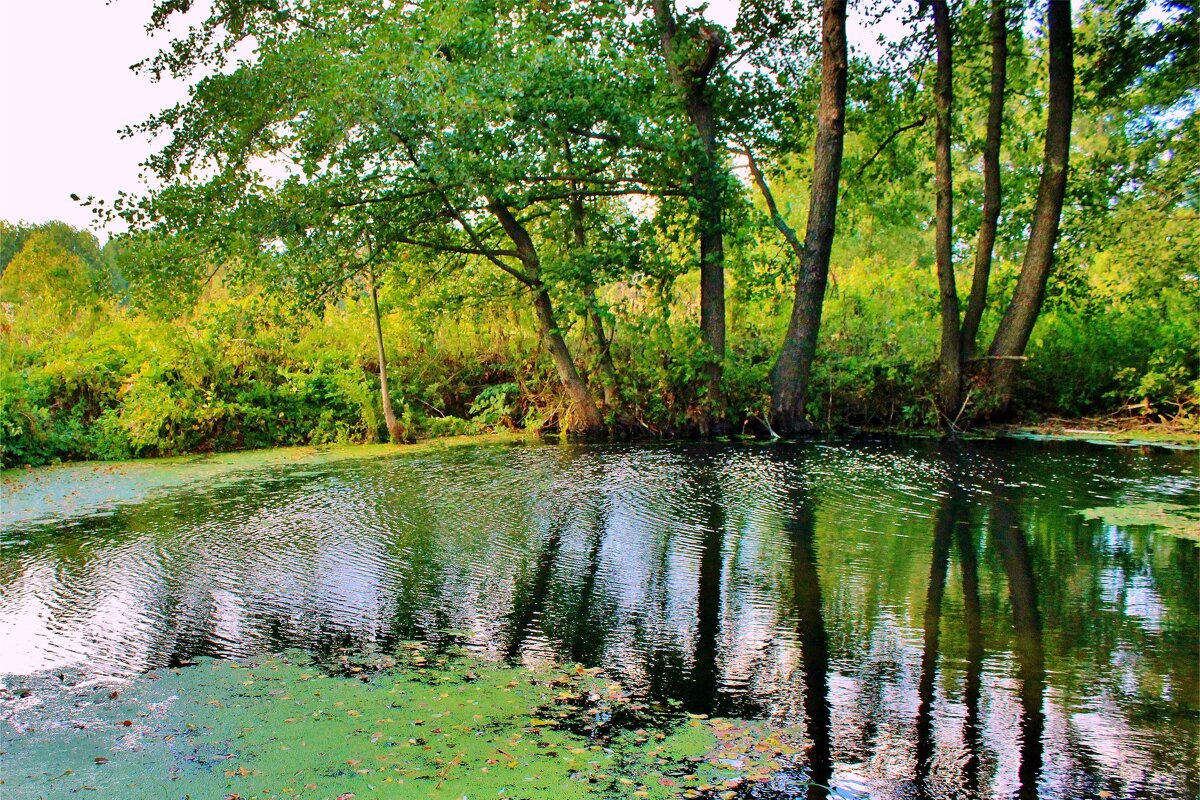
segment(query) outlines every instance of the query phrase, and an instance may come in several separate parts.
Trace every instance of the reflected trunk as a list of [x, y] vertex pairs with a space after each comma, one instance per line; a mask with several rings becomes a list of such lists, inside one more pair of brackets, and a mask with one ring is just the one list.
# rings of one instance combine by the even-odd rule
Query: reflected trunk
[[1021, 528], [1012, 499], [1000, 494], [993, 512], [994, 537], [1008, 583], [1015, 631], [1015, 646], [1021, 690], [1020, 696], [1021, 712], [1020, 730], [1021, 734], [1018, 799], [1023, 800], [1036, 800], [1043, 753], [1045, 675], [1041, 620], [1037, 600], [1037, 591], [1029, 545]]
[[596, 663], [603, 648], [605, 626], [590, 624], [593, 613], [592, 605], [594, 600], [598, 573], [600, 568], [604, 537], [607, 527], [606, 515], [602, 509], [597, 509], [597, 518], [593, 527], [588, 553], [586, 571], [581, 588], [576, 622], [577, 626], [570, 648], [571, 660], [590, 666]]
[[513, 610], [510, 616], [510, 632], [504, 654], [509, 662], [518, 660], [522, 650], [532, 631], [535, 622], [543, 610], [552, 574], [561, 546], [563, 523], [559, 518], [552, 521], [546, 542], [539, 555], [530, 580], [523, 587], [519, 582], [514, 591]]
[[831, 748], [831, 708], [828, 697], [829, 650], [823, 611], [823, 602], [815, 551], [815, 515], [806, 497], [794, 502], [789, 528], [791, 547], [793, 590], [798, 638], [800, 642], [804, 684], [804, 702], [805, 732], [809, 742], [806, 757], [809, 769], [807, 797], [816, 800], [828, 797], [827, 791], [833, 772]]
[[972, 534], [968, 525], [959, 525], [956, 531], [956, 544], [962, 571], [964, 614], [967, 641], [966, 668], [964, 683], [964, 703], [966, 710], [963, 735], [967, 756], [963, 769], [968, 797], [978, 797], [979, 789], [980, 754], [982, 747], [983, 728], [980, 713], [982, 667], [984, 650], [983, 646], [977, 558]]
[[948, 496], [942, 500], [935, 519], [929, 582], [926, 597], [923, 650], [918, 688], [919, 703], [918, 707], [916, 752], [917, 768], [917, 784], [919, 796], [926, 796], [928, 792], [926, 785], [931, 769], [934, 750], [933, 733], [933, 707], [935, 700], [937, 665], [939, 651], [941, 614], [951, 546], [955, 529], [962, 518], [964, 508], [960, 488], [956, 485], [950, 487]]
[[726, 521], [721, 487], [710, 467], [701, 468], [698, 478], [700, 496], [707, 504], [707, 516], [700, 559], [697, 598], [697, 628], [688, 701], [689, 710], [695, 713], [713, 713], [717, 703], [719, 670], [717, 660], [719, 635], [721, 626], [723, 559], [723, 552]]

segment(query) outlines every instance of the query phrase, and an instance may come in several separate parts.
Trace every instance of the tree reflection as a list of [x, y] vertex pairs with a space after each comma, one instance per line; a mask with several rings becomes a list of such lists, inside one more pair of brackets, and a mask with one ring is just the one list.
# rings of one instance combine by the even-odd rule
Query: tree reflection
[[513, 607], [508, 620], [506, 642], [504, 651], [506, 659], [510, 661], [518, 660], [536, 621], [543, 609], [550, 584], [550, 578], [561, 548], [564, 520], [559, 515], [550, 521], [549, 530], [532, 572], [523, 580], [519, 580], [513, 594]]
[[691, 712], [710, 714], [715, 710], [719, 685], [718, 644], [721, 622], [722, 600], [723, 553], [726, 522], [725, 500], [718, 477], [711, 465], [705, 460], [696, 469], [697, 498], [703, 505], [704, 525], [698, 574], [697, 605], [697, 627], [687, 701]]
[[967, 753], [963, 768], [965, 789], [968, 797], [975, 798], [979, 796], [980, 753], [982, 748], [983, 730], [980, 712], [984, 647], [982, 633], [982, 619], [979, 590], [978, 567], [973, 534], [969, 524], [959, 524], [955, 531], [955, 542], [962, 574], [963, 610], [967, 644], [964, 689], [964, 704], [966, 709], [963, 738]]
[[1003, 488], [996, 492], [992, 511], [993, 535], [1008, 584], [1015, 631], [1015, 649], [1021, 686], [1020, 695], [1021, 712], [1020, 731], [1021, 735], [1018, 797], [1022, 800], [1034, 800], [1038, 795], [1038, 782], [1042, 765], [1043, 751], [1045, 674], [1041, 619], [1038, 607], [1036, 583], [1029, 546], [1020, 524], [1015, 502]]
[[916, 752], [917, 770], [916, 782], [919, 797], [928, 796], [928, 782], [934, 754], [933, 729], [933, 715], [942, 608], [949, 562], [949, 556], [955, 530], [964, 520], [965, 509], [961, 487], [953, 483], [939, 505], [935, 519], [930, 572], [925, 604], [923, 647], [918, 691], [919, 703], [918, 707]]
[[831, 709], [828, 696], [829, 649], [823, 613], [823, 601], [814, 546], [815, 530], [815, 514], [807, 498], [793, 493], [791, 512], [788, 523], [791, 551], [793, 593], [798, 638], [800, 643], [804, 685], [803, 705], [805, 730], [808, 741], [806, 756], [811, 784], [807, 790], [807, 798], [825, 798], [833, 770], [831, 739]]
[[597, 580], [602, 561], [601, 557], [607, 525], [606, 513], [603, 508], [597, 508], [589, 532], [588, 554], [576, 612], [569, 647], [570, 658], [575, 662], [590, 665], [597, 662], [603, 650], [607, 626], [602, 624], [592, 624], [594, 613]]

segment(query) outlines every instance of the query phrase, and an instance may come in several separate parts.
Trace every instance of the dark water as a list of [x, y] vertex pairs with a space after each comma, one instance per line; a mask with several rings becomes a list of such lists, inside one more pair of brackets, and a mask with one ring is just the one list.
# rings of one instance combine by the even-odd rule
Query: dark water
[[514, 661], [552, 656], [604, 667], [643, 697], [680, 699], [694, 712], [771, 718], [805, 727], [810, 779], [835, 785], [842, 797], [1086, 798], [1103, 789], [1138, 798], [1195, 798], [1200, 790], [1200, 548], [1150, 525], [1110, 522], [1083, 512], [1096, 508], [1197, 508], [1196, 454], [1045, 442], [915, 443], [588, 447], [468, 445], [390, 457], [252, 470], [217, 485], [194, 485], [105, 511], [7, 526], [0, 545], [0, 674], [68, 668], [120, 677], [199, 656], [233, 657], [300, 647], [331, 658], [341, 650], [385, 650], [404, 640], [462, 641]]

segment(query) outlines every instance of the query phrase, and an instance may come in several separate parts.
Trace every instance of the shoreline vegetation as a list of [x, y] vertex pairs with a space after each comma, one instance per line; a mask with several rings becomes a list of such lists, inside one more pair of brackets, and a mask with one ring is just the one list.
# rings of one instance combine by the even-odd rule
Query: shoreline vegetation
[[[103, 249], [90, 234], [53, 224], [32, 232], [0, 279], [0, 460], [5, 468], [291, 446], [403, 441], [498, 432], [565, 433], [572, 410], [529, 317], [511, 297], [460, 299], [442, 308], [442, 295], [398, 280], [382, 285], [380, 298], [393, 420], [389, 422], [380, 402], [379, 357], [369, 293], [352, 294], [316, 312], [293, 308], [258, 288], [226, 285], [217, 276], [189, 308], [172, 317], [138, 305], [123, 281], [116, 239]], [[1050, 300], [1020, 377], [1010, 426], [979, 423], [951, 433], [975, 436], [1005, 431], [1144, 441], [1195, 441], [1200, 434], [1195, 391], [1193, 289], [1185, 284], [1145, 301], [1136, 296]], [[810, 436], [943, 431], [933, 390], [936, 320], [926, 307], [864, 264], [839, 275], [839, 290], [826, 300], [826, 314], [809, 403]], [[671, 295], [658, 301], [636, 286], [626, 286], [608, 350], [621, 380], [604, 405], [605, 432], [598, 439], [692, 439], [706, 436], [701, 423], [704, 355], [693, 324], [695, 298], [684, 275]], [[737, 303], [723, 379], [729, 434], [768, 438], [770, 347], [785, 319], [780, 304], [765, 297]], [[585, 315], [565, 335], [595, 366], [584, 378], [599, 387], [604, 380], [597, 351], [588, 347]]]

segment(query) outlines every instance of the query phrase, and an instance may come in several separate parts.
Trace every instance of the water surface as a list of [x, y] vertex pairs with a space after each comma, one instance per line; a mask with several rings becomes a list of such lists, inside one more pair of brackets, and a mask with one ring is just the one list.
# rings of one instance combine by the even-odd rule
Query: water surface
[[331, 663], [342, 653], [388, 652], [404, 641], [462, 642], [495, 658], [528, 663], [554, 658], [603, 667], [639, 697], [680, 701], [694, 713], [770, 719], [804, 726], [807, 749], [800, 767], [806, 779], [833, 786], [840, 797], [1091, 798], [1102, 790], [1130, 798], [1195, 798], [1200, 750], [1200, 549], [1165, 532], [1163, 519], [1194, 526], [1198, 485], [1194, 453], [1056, 442], [941, 443], [917, 440], [850, 444], [638, 446], [471, 445], [357, 459], [248, 462], [216, 479], [113, 493], [111, 503], [89, 495], [88, 473], [67, 471], [38, 479], [39, 497], [89, 496], [86, 502], [40, 507], [19, 489], [7, 492], [0, 568], [0, 674], [14, 677], [67, 669], [110, 682], [203, 656], [231, 658], [302, 648]]

